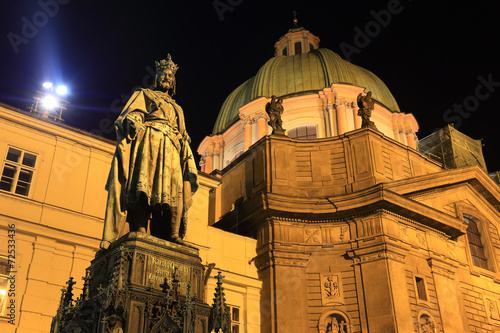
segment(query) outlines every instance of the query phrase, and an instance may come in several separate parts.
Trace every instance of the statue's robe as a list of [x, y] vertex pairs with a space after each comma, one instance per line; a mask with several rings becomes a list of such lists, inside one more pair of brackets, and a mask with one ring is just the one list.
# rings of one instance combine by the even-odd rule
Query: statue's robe
[[[123, 234], [128, 210], [133, 209], [134, 205], [142, 203], [146, 200], [150, 208], [164, 210], [182, 204], [186, 211], [192, 203], [191, 197], [198, 187], [196, 164], [189, 144], [190, 140], [185, 128], [183, 109], [169, 96], [160, 92], [147, 89], [139, 89], [132, 96], [115, 122], [117, 144], [106, 186], [108, 196], [101, 248], [105, 248]], [[129, 132], [127, 122], [133, 123], [139, 129]]]

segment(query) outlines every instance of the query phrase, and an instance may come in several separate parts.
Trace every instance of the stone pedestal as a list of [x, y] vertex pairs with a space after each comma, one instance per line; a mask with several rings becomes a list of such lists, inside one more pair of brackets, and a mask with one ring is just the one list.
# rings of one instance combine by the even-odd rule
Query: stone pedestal
[[286, 136], [285, 132], [287, 131], [285, 129], [281, 129], [275, 128], [277, 129], [273, 129], [272, 135], [285, 136]]
[[98, 254], [91, 264], [89, 270], [92, 278], [89, 291], [91, 297], [99, 287], [106, 288], [112, 279], [113, 267], [120, 253], [120, 249], [123, 245], [125, 255], [123, 283], [131, 287], [151, 289], [155, 291], [161, 291], [165, 277], [171, 285], [174, 271], [179, 281], [181, 295], [185, 296], [187, 291], [187, 284], [191, 282], [191, 297], [203, 299], [203, 277], [204, 269], [197, 249], [177, 244], [142, 233], [131, 232], [125, 235], [115, 242], [105, 251]]
[[207, 333], [211, 308], [203, 302], [203, 283], [204, 269], [197, 249], [173, 243], [142, 233], [131, 232], [117, 240], [105, 251], [98, 253], [88, 269], [82, 294], [73, 308], [66, 292], [54, 321], [58, 328], [52, 332], [68, 332], [79, 331], [100, 332], [115, 331], [118, 327], [122, 327], [124, 333], [160, 332], [191, 333]]

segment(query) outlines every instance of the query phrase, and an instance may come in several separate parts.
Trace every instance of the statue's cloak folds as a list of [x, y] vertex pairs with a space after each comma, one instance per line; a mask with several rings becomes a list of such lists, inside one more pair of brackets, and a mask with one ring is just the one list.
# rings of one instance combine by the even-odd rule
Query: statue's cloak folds
[[[150, 206], [154, 207], [169, 206], [174, 207], [178, 204], [176, 200], [182, 198], [185, 211], [191, 206], [192, 198], [198, 187], [196, 164], [189, 144], [190, 139], [186, 131], [183, 110], [170, 96], [148, 89], [138, 89], [132, 96], [115, 122], [117, 144], [106, 186], [108, 197], [103, 234], [103, 249], [123, 234], [129, 206], [139, 199], [139, 192], [146, 197]], [[128, 133], [127, 121], [146, 125], [135, 133]], [[155, 114], [162, 114], [169, 118], [169, 111], [172, 116], [170, 121], [175, 123], [168, 127], [168, 121], [164, 119], [158, 119]], [[154, 168], [154, 170], [140, 170], [141, 167]]]

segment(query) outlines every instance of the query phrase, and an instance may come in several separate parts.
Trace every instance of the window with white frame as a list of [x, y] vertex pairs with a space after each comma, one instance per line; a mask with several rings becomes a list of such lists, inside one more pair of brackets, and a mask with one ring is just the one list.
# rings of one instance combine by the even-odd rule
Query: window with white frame
[[33, 178], [37, 157], [35, 154], [13, 147], [8, 147], [7, 153], [3, 164], [2, 175], [0, 181], [0, 190], [2, 190], [21, 195], [28, 196]]
[[230, 306], [231, 316], [231, 333], [238, 333], [242, 332], [241, 329], [240, 309], [239, 307]]
[[7, 315], [7, 307], [9, 298], [8, 295], [9, 283], [9, 279], [8, 281], [10, 271], [7, 257], [0, 256], [0, 317], [3, 317]]

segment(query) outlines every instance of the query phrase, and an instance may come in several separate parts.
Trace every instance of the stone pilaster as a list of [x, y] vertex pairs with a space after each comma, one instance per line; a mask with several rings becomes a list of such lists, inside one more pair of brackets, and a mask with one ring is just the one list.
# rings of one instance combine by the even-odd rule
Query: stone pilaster
[[353, 102], [353, 109], [352, 107], [354, 121], [354, 125], [355, 129], [357, 129], [361, 128], [362, 119], [361, 118], [358, 114], [358, 111], [359, 109], [356, 102]]
[[411, 320], [411, 311], [407, 291], [404, 264], [408, 250], [404, 248], [390, 244], [378, 244], [349, 252], [348, 256], [352, 258], [354, 263], [357, 267], [355, 268], [357, 279], [363, 284], [358, 289], [358, 293], [362, 294], [361, 299], [364, 299], [364, 309], [360, 309], [360, 315], [366, 317], [361, 319], [362, 325], [370, 332], [409, 332], [413, 331], [413, 324]]
[[338, 135], [341, 135], [345, 133], [348, 129], [345, 108], [344, 104], [340, 103], [339, 102], [336, 106], [337, 122]]
[[436, 293], [440, 309], [442, 321], [443, 333], [466, 332], [468, 327], [462, 320], [462, 316], [456, 316], [458, 314], [464, 313], [460, 306], [460, 300], [458, 295], [460, 295], [459, 287], [455, 280], [455, 273], [458, 267], [451, 263], [435, 258], [429, 258], [427, 261], [431, 269], [435, 285]]
[[268, 129], [267, 118], [264, 114], [260, 114], [257, 118], [257, 140], [267, 135], [268, 133]]
[[247, 151], [248, 149], [252, 144], [252, 120], [248, 118], [244, 118], [246, 119], [241, 119], [243, 120], [244, 134], [244, 151]]
[[259, 274], [259, 278], [263, 283], [261, 291], [261, 328], [262, 332], [305, 332], [308, 330], [307, 305], [307, 299], [303, 296], [307, 294], [306, 266], [310, 255], [303, 253], [294, 253], [282, 251], [270, 250], [266, 249], [260, 253], [256, 259], [256, 264]]

